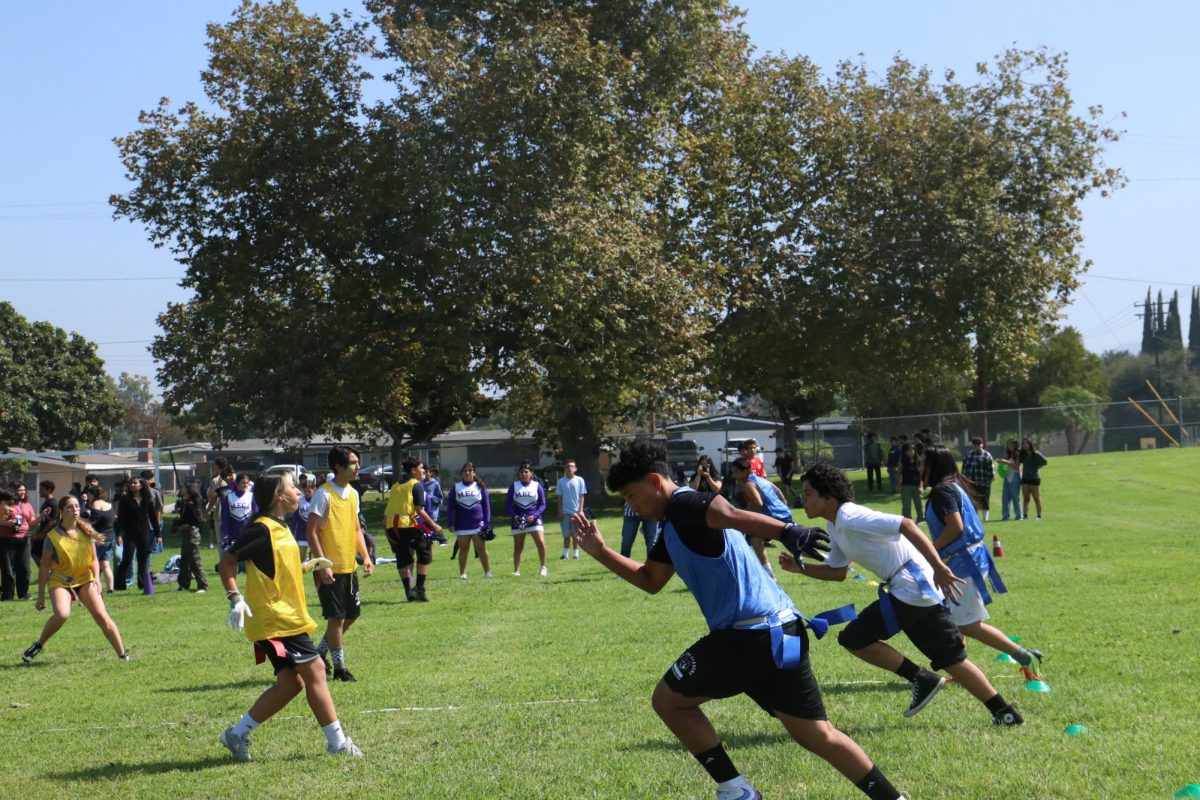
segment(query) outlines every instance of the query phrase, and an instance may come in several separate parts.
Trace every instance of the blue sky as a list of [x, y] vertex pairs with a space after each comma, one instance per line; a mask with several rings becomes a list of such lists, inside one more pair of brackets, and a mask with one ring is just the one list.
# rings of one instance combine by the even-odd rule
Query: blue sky
[[[0, 130], [0, 294], [28, 318], [50, 320], [96, 341], [111, 373], [154, 374], [154, 364], [145, 348], [156, 331], [155, 317], [169, 302], [185, 298], [175, 281], [181, 270], [166, 251], [152, 248], [139, 226], [112, 219], [105, 199], [128, 188], [111, 139], [136, 127], [137, 114], [165, 95], [177, 103], [200, 98], [199, 73], [207, 61], [205, 23], [228, 20], [237, 0], [112, 0], [102, 3], [46, 0], [8, 5], [0, 38], [0, 68], [8, 79], [3, 91], [4, 122]], [[1072, 91], [1080, 109], [1098, 103], [1127, 135], [1108, 152], [1107, 163], [1123, 168], [1131, 182], [1111, 199], [1091, 198], [1084, 203], [1085, 255], [1095, 263], [1067, 312], [1066, 321], [1080, 330], [1092, 351], [1139, 347], [1141, 327], [1132, 304], [1144, 298], [1147, 286], [1180, 291], [1186, 324], [1188, 285], [1200, 283], [1197, 212], [1200, 189], [1200, 104], [1195, 57], [1200, 41], [1200, 3], [1014, 2], [1003, 3], [744, 0], [745, 27], [758, 51], [806, 55], [828, 71], [844, 58], [860, 58], [880, 73], [896, 53], [939, 72], [951, 67], [965, 80], [976, 64], [1011, 46], [1047, 46], [1070, 54]], [[299, 0], [302, 9], [319, 14], [355, 4], [354, 0]]]

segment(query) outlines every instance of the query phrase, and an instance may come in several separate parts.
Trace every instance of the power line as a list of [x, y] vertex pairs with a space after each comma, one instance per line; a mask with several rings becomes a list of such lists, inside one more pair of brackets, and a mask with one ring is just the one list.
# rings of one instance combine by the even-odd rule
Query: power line
[[1085, 273], [1084, 278], [1098, 278], [1108, 280], [1127, 282], [1132, 282], [1147, 285], [1153, 284], [1158, 285], [1171, 286], [1192, 287], [1197, 285], [1193, 283], [1173, 282], [1139, 278], [1129, 278], [1103, 275], [1092, 273]]

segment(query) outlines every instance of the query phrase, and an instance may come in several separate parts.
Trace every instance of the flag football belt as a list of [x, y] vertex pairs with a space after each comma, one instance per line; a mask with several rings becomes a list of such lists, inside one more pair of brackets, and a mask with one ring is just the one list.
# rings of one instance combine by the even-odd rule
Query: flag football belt
[[895, 573], [878, 587], [878, 597], [887, 639], [899, 632], [901, 628], [897, 618], [890, 593], [888, 590], [889, 582], [903, 572], [909, 574], [917, 584], [922, 594], [938, 600], [938, 593], [925, 577], [924, 573], [914, 560], [910, 559]]
[[264, 662], [267, 657], [267, 653], [264, 644], [270, 647], [275, 656], [282, 659], [288, 659], [288, 654], [282, 642], [277, 639], [268, 639], [261, 641], [254, 642], [255, 658], [256, 665]]
[[754, 630], [769, 629], [772, 653], [776, 666], [780, 669], [798, 669], [804, 654], [804, 637], [783, 633], [783, 626], [798, 619], [820, 639], [827, 633], [830, 627], [848, 622], [857, 617], [854, 604], [845, 606], [819, 613], [810, 619], [793, 609], [788, 609], [768, 615], [736, 621], [732, 628], [740, 630]]
[[[992, 603], [992, 597], [988, 590], [989, 581], [993, 591], [998, 594], [1007, 593], [1007, 589], [1000, 575], [990, 552], [985, 543], [979, 543], [969, 548], [960, 550], [948, 559], [947, 563], [956, 576], [972, 580], [984, 604]], [[973, 551], [981, 547], [988, 565], [988, 575], [986, 579], [974, 558]]]

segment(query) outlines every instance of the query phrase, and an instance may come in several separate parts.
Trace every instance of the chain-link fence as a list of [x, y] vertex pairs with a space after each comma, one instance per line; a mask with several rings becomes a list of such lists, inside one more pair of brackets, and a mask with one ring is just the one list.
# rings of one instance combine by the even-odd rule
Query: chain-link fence
[[940, 413], [855, 419], [849, 423], [805, 432], [798, 446], [806, 462], [829, 461], [844, 469], [865, 467], [867, 435], [875, 433], [886, 463], [890, 437], [928, 431], [934, 442], [950, 447], [961, 457], [970, 447], [972, 437], [981, 436], [992, 454], [1003, 454], [1007, 440], [1031, 438], [1045, 455], [1052, 456], [1200, 445], [1200, 397], [1179, 397], [1130, 402], [1009, 409], [980, 412]]

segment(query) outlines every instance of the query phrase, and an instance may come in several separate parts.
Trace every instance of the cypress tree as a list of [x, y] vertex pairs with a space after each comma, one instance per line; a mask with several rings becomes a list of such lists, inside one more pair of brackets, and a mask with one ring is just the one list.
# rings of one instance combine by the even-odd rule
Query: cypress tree
[[1143, 326], [1141, 350], [1141, 355], [1149, 355], [1153, 353], [1154, 344], [1153, 321], [1153, 312], [1151, 294], [1151, 290], [1148, 288], [1145, 302], [1143, 308]]
[[1166, 331], [1166, 317], [1162, 290], [1159, 290], [1157, 295], [1156, 312], [1156, 317], [1154, 329], [1153, 346], [1154, 352], [1161, 353], [1165, 350], [1164, 346]]
[[1193, 370], [1200, 371], [1200, 287], [1195, 287], [1192, 292], [1189, 327], [1189, 339], [1190, 365]]
[[1165, 335], [1164, 348], [1170, 350], [1183, 350], [1182, 326], [1179, 303], [1178, 291], [1175, 290], [1169, 304]]

